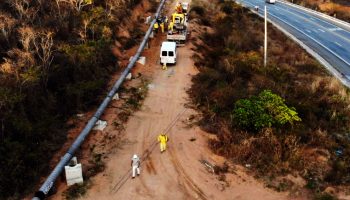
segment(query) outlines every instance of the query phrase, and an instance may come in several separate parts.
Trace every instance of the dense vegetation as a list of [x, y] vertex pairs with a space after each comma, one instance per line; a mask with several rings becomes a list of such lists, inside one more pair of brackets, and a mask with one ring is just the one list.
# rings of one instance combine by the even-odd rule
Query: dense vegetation
[[[302, 49], [273, 27], [269, 25], [268, 50], [268, 65], [264, 68], [263, 61], [263, 21], [247, 10], [235, 4], [227, 2], [201, 6], [195, 6], [191, 13], [191, 18], [197, 18], [197, 23], [210, 25], [200, 32], [200, 40], [195, 40], [196, 51], [201, 53], [193, 56], [200, 73], [193, 78], [193, 87], [189, 90], [194, 103], [203, 112], [203, 118], [200, 123], [203, 129], [216, 134], [217, 138], [210, 141], [211, 148], [217, 153], [225, 156], [238, 163], [247, 164], [256, 170], [257, 176], [268, 177], [272, 179], [278, 175], [297, 174], [303, 177], [308, 183], [304, 186], [316, 191], [323, 191], [328, 185], [350, 184], [350, 156], [349, 137], [350, 121], [349, 92], [333, 77]], [[203, 22], [204, 17], [207, 21]]]
[[42, 174], [48, 172], [49, 159], [65, 140], [65, 120], [72, 114], [85, 109], [97, 102], [97, 98], [108, 81], [110, 74], [117, 69], [117, 61], [111, 50], [113, 42], [117, 39], [123, 45], [130, 42], [125, 38], [117, 38], [117, 29], [122, 20], [131, 13], [131, 9], [140, 2], [136, 0], [63, 0], [48, 1], [36, 0], [5, 0], [0, 2], [0, 199], [5, 199], [9, 197], [16, 199], [34, 187]]

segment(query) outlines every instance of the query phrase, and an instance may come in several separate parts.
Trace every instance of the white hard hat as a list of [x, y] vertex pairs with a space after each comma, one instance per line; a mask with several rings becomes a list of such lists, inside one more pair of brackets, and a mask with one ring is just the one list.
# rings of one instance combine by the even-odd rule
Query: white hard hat
[[133, 158], [137, 159], [135, 158], [139, 157], [135, 154], [134, 153]]

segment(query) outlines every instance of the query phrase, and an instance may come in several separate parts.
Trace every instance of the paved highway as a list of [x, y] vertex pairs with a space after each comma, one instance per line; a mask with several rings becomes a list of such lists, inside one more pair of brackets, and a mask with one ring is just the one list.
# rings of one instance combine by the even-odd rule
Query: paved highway
[[319, 55], [329, 63], [334, 68], [344, 76], [347, 80], [348, 83], [350, 79], [350, 32], [331, 23], [322, 19], [316, 17], [303, 10], [278, 1], [274, 4], [265, 3], [265, 0], [238, 0], [236, 1], [248, 7], [253, 8], [259, 5], [259, 13], [263, 14], [265, 5], [267, 6], [268, 18], [294, 36]]

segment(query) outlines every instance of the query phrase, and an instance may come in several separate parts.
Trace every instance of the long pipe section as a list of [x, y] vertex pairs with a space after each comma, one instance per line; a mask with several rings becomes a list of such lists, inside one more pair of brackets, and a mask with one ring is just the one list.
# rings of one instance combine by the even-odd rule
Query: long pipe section
[[64, 168], [71, 159], [76, 151], [84, 141], [106, 108], [121, 85], [125, 79], [130, 70], [132, 69], [145, 47], [157, 18], [158, 18], [165, 2], [165, 0], [162, 0], [158, 8], [154, 18], [151, 23], [148, 29], [140, 46], [125, 70], [123, 72], [120, 77], [114, 85], [95, 113], [94, 115], [89, 121], [67, 152], [56, 166], [49, 176], [40, 188], [35, 194], [32, 200], [40, 200], [45, 199], [50, 190], [53, 186], [55, 181], [62, 172]]

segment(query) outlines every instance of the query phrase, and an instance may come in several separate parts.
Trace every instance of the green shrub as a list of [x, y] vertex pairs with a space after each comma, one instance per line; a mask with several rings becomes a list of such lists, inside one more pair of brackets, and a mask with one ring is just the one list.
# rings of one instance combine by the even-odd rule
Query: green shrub
[[254, 96], [248, 99], [243, 99], [239, 100], [235, 103], [235, 107], [233, 111], [233, 117], [237, 122], [239, 126], [245, 129], [258, 131], [264, 128], [273, 126], [278, 127], [285, 125], [286, 123], [293, 124], [294, 122], [301, 121], [297, 113], [293, 107], [289, 108], [285, 103], [284, 99], [268, 90], [265, 90], [258, 95], [259, 96]]

